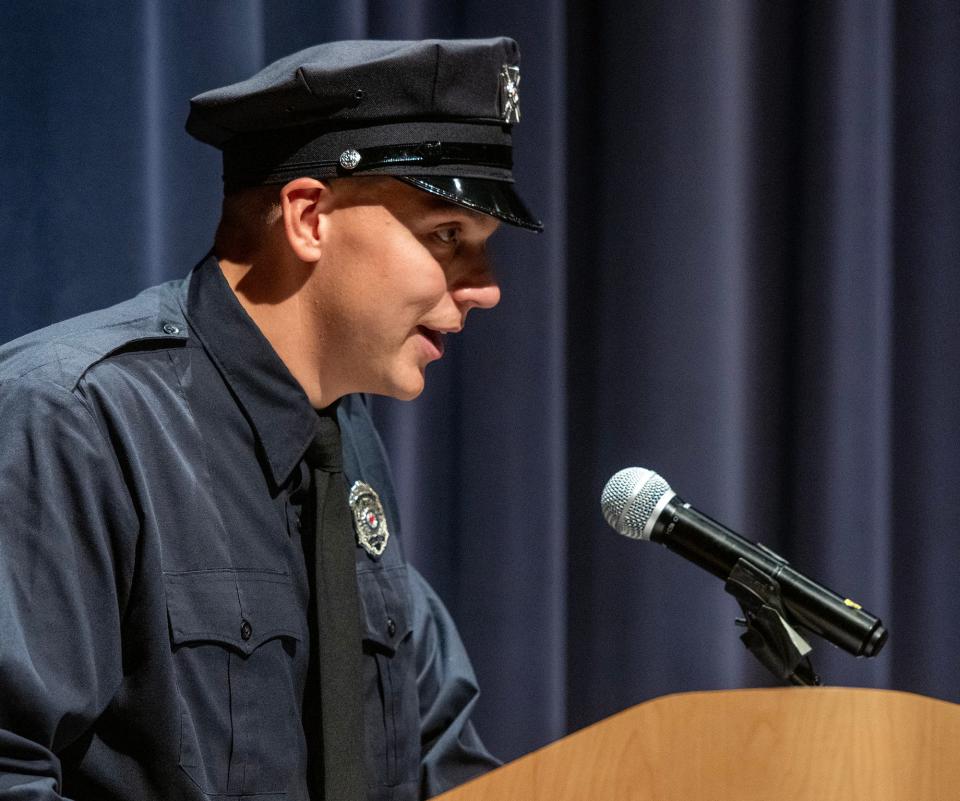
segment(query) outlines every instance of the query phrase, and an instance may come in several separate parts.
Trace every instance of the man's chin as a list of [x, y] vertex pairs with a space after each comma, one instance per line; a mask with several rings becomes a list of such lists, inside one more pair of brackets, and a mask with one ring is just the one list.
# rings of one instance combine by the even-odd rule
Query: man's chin
[[375, 393], [403, 401], [408, 401], [417, 398], [423, 391], [425, 387], [425, 382], [423, 374], [417, 370], [416, 375], [404, 376], [402, 380], [395, 380]]
[[403, 401], [409, 401], [418, 397], [423, 392], [423, 387], [422, 384], [419, 390], [407, 392], [395, 392], [391, 394], [391, 397]]

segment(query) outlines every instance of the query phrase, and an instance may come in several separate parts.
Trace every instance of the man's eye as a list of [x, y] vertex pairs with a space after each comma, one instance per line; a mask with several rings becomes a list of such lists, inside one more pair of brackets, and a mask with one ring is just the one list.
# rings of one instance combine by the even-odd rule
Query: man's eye
[[445, 244], [456, 244], [458, 240], [459, 230], [455, 227], [450, 227], [436, 230], [435, 235], [439, 240]]

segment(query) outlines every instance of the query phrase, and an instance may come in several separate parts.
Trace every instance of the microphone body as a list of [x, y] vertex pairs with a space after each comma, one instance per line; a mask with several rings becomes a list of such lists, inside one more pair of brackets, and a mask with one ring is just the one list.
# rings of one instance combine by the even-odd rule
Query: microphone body
[[738, 560], [743, 559], [778, 582], [784, 609], [791, 621], [811, 631], [856, 656], [872, 656], [879, 652], [888, 636], [880, 620], [863, 609], [856, 603], [815, 582], [790, 566], [786, 560], [764, 546], [747, 540], [716, 521], [694, 509], [675, 494], [659, 475], [641, 468], [628, 468], [611, 478], [604, 491], [602, 503], [605, 518], [618, 532], [632, 538], [648, 539], [661, 544], [723, 580], [729, 577]]

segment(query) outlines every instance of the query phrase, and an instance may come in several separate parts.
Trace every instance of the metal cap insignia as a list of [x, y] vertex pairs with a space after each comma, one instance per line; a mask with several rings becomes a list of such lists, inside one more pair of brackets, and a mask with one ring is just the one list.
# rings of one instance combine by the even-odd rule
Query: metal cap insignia
[[370, 485], [357, 480], [351, 488], [348, 499], [353, 515], [358, 544], [371, 555], [377, 557], [382, 555], [386, 547], [389, 536], [389, 529], [383, 506], [377, 493]]
[[501, 66], [500, 79], [500, 85], [501, 105], [504, 122], [511, 124], [520, 123], [520, 111], [518, 87], [520, 80], [519, 66], [513, 66], [505, 64]]

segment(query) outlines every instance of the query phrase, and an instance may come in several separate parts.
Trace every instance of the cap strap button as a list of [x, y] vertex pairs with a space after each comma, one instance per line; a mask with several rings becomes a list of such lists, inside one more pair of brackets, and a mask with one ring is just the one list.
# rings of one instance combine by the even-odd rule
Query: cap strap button
[[347, 149], [340, 154], [339, 161], [341, 167], [346, 170], [353, 170], [358, 166], [361, 160], [361, 155], [356, 149]]

